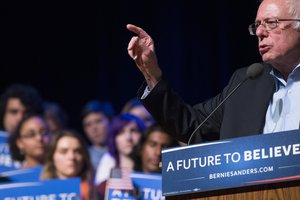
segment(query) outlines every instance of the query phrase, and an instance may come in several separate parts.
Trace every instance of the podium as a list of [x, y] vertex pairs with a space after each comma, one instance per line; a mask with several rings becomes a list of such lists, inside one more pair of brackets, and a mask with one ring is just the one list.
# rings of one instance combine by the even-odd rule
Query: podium
[[296, 199], [300, 199], [300, 130], [268, 134], [263, 134], [252, 136], [222, 140], [215, 142], [163, 150], [162, 153], [162, 185], [163, 195], [166, 196], [166, 200], [198, 199], [205, 200], [260, 200], [277, 199], [281, 200]]
[[300, 197], [300, 181], [291, 181], [289, 182], [275, 183], [263, 185], [251, 186], [236, 188], [212, 191], [197, 193], [181, 195], [174, 196], [170, 196], [166, 197], [166, 200], [181, 200], [185, 199], [202, 200], [298, 200]]

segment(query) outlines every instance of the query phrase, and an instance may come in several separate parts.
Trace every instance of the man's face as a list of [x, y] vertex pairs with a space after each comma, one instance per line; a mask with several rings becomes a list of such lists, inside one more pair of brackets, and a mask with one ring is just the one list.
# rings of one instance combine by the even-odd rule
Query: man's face
[[161, 154], [162, 148], [165, 148], [170, 146], [171, 140], [170, 136], [163, 132], [157, 131], [151, 132], [144, 144], [143, 147], [141, 154], [142, 160], [142, 167], [144, 172], [149, 173], [156, 173], [160, 172], [160, 169], [159, 164], [161, 161]]
[[9, 98], [7, 102], [4, 116], [3, 121], [5, 130], [11, 133], [12, 132], [16, 130], [18, 124], [22, 119], [24, 116], [26, 111], [25, 107], [18, 98]]
[[[256, 34], [258, 38], [259, 51], [262, 57], [263, 61], [267, 62], [271, 64], [276, 68], [279, 66], [294, 65], [298, 64], [299, 60], [300, 50], [300, 32], [296, 30], [291, 26], [293, 22], [289, 21], [283, 21], [278, 23], [278, 27], [272, 30], [266, 30], [265, 24], [260, 25], [257, 29]], [[283, 0], [264, 0], [261, 4], [258, 10], [257, 14], [256, 21], [263, 22], [263, 21], [271, 18], [284, 19], [289, 19], [294, 18], [287, 13], [288, 9]], [[282, 72], [285, 69], [277, 69]]]
[[106, 140], [109, 123], [109, 121], [107, 117], [104, 114], [96, 112], [93, 112], [89, 114], [83, 119], [83, 125], [84, 131], [88, 138], [94, 146], [106, 146]]

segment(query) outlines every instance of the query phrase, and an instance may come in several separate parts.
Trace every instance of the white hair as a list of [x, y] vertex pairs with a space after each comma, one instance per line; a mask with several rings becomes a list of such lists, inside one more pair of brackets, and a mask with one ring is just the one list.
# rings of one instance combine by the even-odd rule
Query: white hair
[[[296, 19], [300, 19], [300, 0], [285, 0], [286, 4], [288, 8], [288, 12], [291, 16], [292, 17]], [[300, 22], [294, 22], [293, 28], [299, 31], [300, 31]]]
[[[292, 18], [296, 19], [300, 19], [300, 0], [284, 0], [288, 9], [288, 12]], [[293, 28], [299, 31], [300, 31], [300, 22], [294, 22], [293, 24]], [[260, 0], [260, 3], [264, 1], [262, 0]]]

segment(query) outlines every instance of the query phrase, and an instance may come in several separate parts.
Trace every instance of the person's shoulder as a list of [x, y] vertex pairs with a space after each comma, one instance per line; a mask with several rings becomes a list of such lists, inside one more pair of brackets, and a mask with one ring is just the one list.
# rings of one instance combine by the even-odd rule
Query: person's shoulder
[[101, 160], [103, 161], [101, 162], [107, 163], [107, 162], [111, 163], [115, 163], [115, 159], [114, 158], [109, 152], [105, 152], [103, 155]]
[[256, 65], [260, 65], [262, 66], [264, 71], [269, 73], [271, 71], [272, 67], [270, 64], [263, 62], [256, 62], [258, 63], [253, 63], [247, 66], [244, 66], [235, 70], [234, 73], [239, 74], [245, 74], [249, 68], [251, 66]]
[[247, 77], [248, 71], [250, 68], [251, 66], [253, 70], [253, 68], [258, 67], [253, 65], [261, 65], [263, 70], [262, 75], [255, 79], [257, 80], [261, 79], [261, 78], [266, 76], [268, 73], [269, 75], [272, 68], [273, 67], [269, 64], [264, 62], [257, 62], [259, 63], [254, 63], [247, 66], [244, 66], [235, 70], [231, 78], [239, 81], [243, 80]]
[[108, 152], [108, 150], [103, 148], [104, 149], [100, 148], [102, 149], [96, 148], [95, 147], [91, 145], [91, 146], [88, 147], [90, 153], [93, 154], [98, 154], [96, 155], [101, 154], [102, 155], [103, 154], [107, 152]]

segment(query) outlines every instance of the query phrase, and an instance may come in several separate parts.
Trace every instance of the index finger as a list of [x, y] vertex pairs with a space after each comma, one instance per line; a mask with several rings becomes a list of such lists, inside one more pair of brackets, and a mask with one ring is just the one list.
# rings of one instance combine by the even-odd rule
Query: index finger
[[127, 29], [137, 34], [139, 38], [140, 37], [145, 37], [149, 36], [143, 29], [139, 27], [132, 24], [127, 24]]

